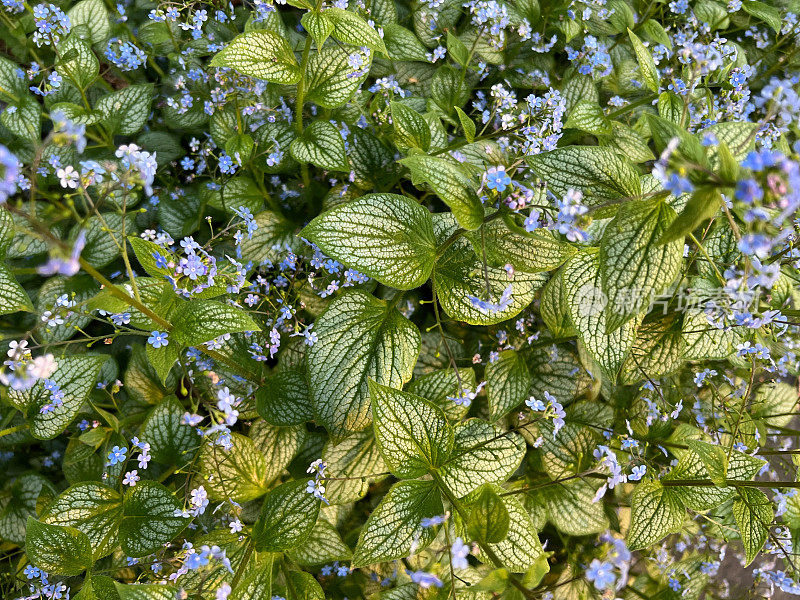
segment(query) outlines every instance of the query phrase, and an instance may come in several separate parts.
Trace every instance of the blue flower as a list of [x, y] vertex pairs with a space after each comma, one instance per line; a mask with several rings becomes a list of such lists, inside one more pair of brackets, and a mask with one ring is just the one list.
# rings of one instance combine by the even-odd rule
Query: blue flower
[[608, 562], [603, 562], [594, 558], [586, 572], [586, 578], [594, 583], [595, 587], [599, 590], [611, 589], [616, 581], [616, 577], [613, 571], [613, 565]]
[[486, 174], [487, 187], [501, 193], [506, 190], [511, 183], [511, 179], [507, 174], [503, 166], [493, 167], [488, 170]]
[[694, 187], [688, 179], [676, 173], [672, 173], [664, 183], [664, 188], [676, 196], [678, 196], [684, 193], [691, 193], [694, 189]]
[[126, 458], [127, 448], [124, 447], [114, 446], [108, 455], [108, 463], [112, 466], [125, 461]]
[[763, 198], [763, 190], [755, 179], [745, 179], [738, 182], [735, 191], [735, 197], [744, 203], [751, 204]]
[[152, 331], [150, 336], [147, 341], [152, 347], [156, 349], [167, 346], [169, 342], [168, 337], [168, 332]]

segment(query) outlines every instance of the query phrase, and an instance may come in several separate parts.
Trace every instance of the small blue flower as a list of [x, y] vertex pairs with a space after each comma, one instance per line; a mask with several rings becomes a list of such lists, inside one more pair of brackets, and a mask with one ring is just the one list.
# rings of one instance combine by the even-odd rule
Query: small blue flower
[[156, 349], [167, 346], [169, 342], [168, 337], [168, 332], [152, 331], [150, 336], [147, 341], [152, 347]]
[[735, 191], [735, 197], [744, 203], [751, 204], [763, 198], [763, 190], [755, 179], [745, 179], [738, 182]]
[[108, 463], [112, 466], [125, 461], [126, 458], [127, 448], [116, 446], [114, 446], [108, 455]]
[[694, 187], [688, 179], [676, 173], [672, 173], [664, 184], [664, 188], [676, 196], [678, 196], [684, 193], [691, 193], [694, 189]]
[[506, 190], [511, 183], [511, 179], [507, 174], [503, 166], [489, 168], [486, 174], [487, 187], [501, 193]]

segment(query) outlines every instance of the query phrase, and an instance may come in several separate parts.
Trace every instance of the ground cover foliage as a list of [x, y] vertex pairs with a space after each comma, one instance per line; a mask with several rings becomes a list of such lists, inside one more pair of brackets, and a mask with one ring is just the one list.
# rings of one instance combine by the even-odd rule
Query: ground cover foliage
[[493, 599], [734, 598], [800, 594], [797, 387], [800, 62], [797, 0], [384, 0], [187, 2], [3, 0], [0, 15], [0, 342], [0, 588], [3, 598], [107, 600]]

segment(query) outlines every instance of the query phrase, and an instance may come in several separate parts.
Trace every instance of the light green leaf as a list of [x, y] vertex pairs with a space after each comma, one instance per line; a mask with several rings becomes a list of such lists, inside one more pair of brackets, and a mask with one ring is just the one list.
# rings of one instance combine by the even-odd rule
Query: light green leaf
[[183, 415], [187, 412], [175, 396], [171, 395], [161, 400], [145, 419], [140, 434], [142, 441], [150, 444], [152, 457], [157, 461], [167, 464], [182, 465], [189, 461], [200, 443], [200, 438], [195, 428], [182, 423]]
[[390, 58], [397, 61], [416, 61], [427, 62], [427, 49], [412, 31], [396, 23], [389, 23], [383, 26], [384, 32], [384, 41]]
[[599, 266], [599, 258], [597, 252], [584, 252], [574, 257], [566, 264], [564, 273], [565, 295], [568, 300], [570, 317], [585, 347], [609, 377], [613, 380], [634, 343], [636, 335], [637, 318], [629, 321], [611, 333], [606, 333], [608, 329], [605, 310], [606, 299], [601, 287], [601, 276]]
[[290, 426], [284, 427], [272, 425], [263, 420], [256, 420], [250, 428], [250, 437], [255, 445], [262, 453], [266, 459], [267, 469], [265, 476], [267, 481], [272, 481], [280, 475], [302, 448], [307, 438], [307, 429], [302, 426]]
[[609, 521], [604, 512], [604, 503], [593, 501], [597, 489], [585, 479], [578, 478], [543, 488], [542, 495], [546, 503], [549, 521], [562, 532], [571, 536], [582, 536], [600, 533], [608, 529]]
[[[334, 30], [334, 24], [324, 12], [313, 10], [302, 15], [301, 22], [304, 29], [310, 34], [321, 54], [323, 44]], [[313, 73], [313, 68], [309, 71]]]
[[275, 83], [284, 84], [293, 84], [298, 82], [301, 76], [301, 72], [290, 45], [283, 37], [269, 30], [258, 30], [241, 34], [234, 38], [225, 48], [214, 56], [208, 66], [225, 67], [232, 68], [244, 74]]
[[0, 314], [8, 314], [20, 311], [34, 312], [33, 304], [25, 291], [13, 275], [7, 266], [0, 264]]
[[319, 582], [309, 573], [302, 571], [288, 571], [288, 577], [291, 583], [288, 587], [288, 600], [325, 600], [325, 594]]
[[272, 552], [284, 551], [300, 544], [309, 537], [317, 520], [320, 502], [313, 494], [306, 492], [306, 480], [299, 480], [285, 483], [270, 491], [264, 501], [259, 518], [253, 527], [252, 535], [256, 550]]
[[265, 559], [258, 562], [258, 568], [252, 570], [250, 574], [244, 576], [238, 585], [233, 590], [229, 600], [264, 600], [268, 598], [272, 598], [273, 572], [274, 554], [267, 554]]
[[369, 387], [372, 406], [375, 437], [386, 465], [398, 478], [416, 478], [444, 464], [451, 455], [454, 441], [453, 432], [442, 410], [421, 397], [380, 385], [370, 380]]
[[461, 227], [470, 230], [478, 229], [484, 218], [484, 210], [476, 191], [476, 186], [464, 167], [453, 161], [443, 158], [419, 154], [413, 154], [398, 162], [410, 169], [412, 182], [418, 188], [423, 184], [428, 184], [440, 199], [447, 204]]
[[27, 142], [37, 144], [40, 142], [41, 118], [41, 105], [28, 94], [24, 95], [14, 101], [14, 103], [5, 107], [0, 115], [0, 123], [10, 130], [14, 135], [18, 136]]
[[[364, 58], [364, 63], [360, 69], [362, 75], [354, 77], [354, 70], [348, 61], [352, 53], [358, 51], [353, 49], [349, 51], [339, 46], [330, 45], [321, 49], [310, 57], [308, 65], [306, 100], [327, 108], [336, 108], [347, 103], [359, 88], [368, 74], [372, 56]], [[314, 13], [307, 13], [306, 16]]]
[[50, 392], [45, 390], [41, 380], [37, 382], [31, 390], [24, 392], [12, 392], [8, 394], [18, 402], [23, 402], [31, 416], [30, 431], [37, 439], [52, 439], [59, 435], [73, 420], [95, 386], [100, 369], [108, 356], [94, 356], [66, 356], [57, 358], [58, 368], [49, 379], [55, 382], [64, 393], [63, 405], [54, 407], [54, 410], [42, 413], [40, 409], [50, 403]]
[[733, 514], [745, 549], [746, 559], [745, 567], [754, 560], [763, 547], [768, 537], [774, 516], [773, 504], [762, 491], [755, 488], [739, 487], [737, 491], [738, 497], [733, 504]]
[[378, 383], [398, 388], [410, 379], [420, 350], [421, 339], [418, 328], [387, 303], [364, 292], [353, 290], [339, 296], [315, 322], [318, 341], [307, 351], [307, 368], [309, 385], [318, 419], [337, 440], [350, 433], [367, 427], [371, 421], [367, 380], [372, 379]]
[[625, 203], [605, 230], [601, 241], [599, 259], [603, 290], [607, 296], [606, 315], [607, 332], [613, 332], [637, 314], [647, 311], [657, 295], [663, 292], [678, 276], [682, 264], [683, 244], [678, 240], [661, 246], [658, 242], [675, 218], [675, 211], [661, 199]]
[[205, 444], [200, 457], [200, 471], [204, 475], [203, 482], [211, 498], [222, 500], [232, 499], [238, 502], [246, 502], [259, 497], [266, 493], [269, 480], [267, 476], [268, 467], [265, 457], [255, 446], [253, 440], [236, 432], [231, 435], [232, 447], [229, 451], [215, 444]]
[[628, 34], [638, 62], [645, 85], [652, 91], [657, 93], [660, 86], [660, 77], [656, 65], [650, 52], [637, 35], [628, 27]]
[[38, 507], [52, 499], [56, 494], [56, 490], [46, 477], [37, 473], [27, 473], [7, 482], [3, 489], [4, 498], [0, 503], [0, 535], [3, 539], [20, 545], [24, 544], [28, 517], [36, 516]]
[[350, 169], [347, 159], [344, 141], [338, 129], [328, 121], [317, 120], [305, 128], [302, 135], [291, 142], [289, 149], [292, 157], [299, 162], [312, 164], [323, 169], [338, 171], [349, 171]]
[[432, 542], [436, 534], [435, 527], [422, 527], [422, 519], [444, 514], [440, 492], [433, 481], [410, 480], [397, 482], [389, 491], [369, 516], [360, 534], [353, 558], [352, 567], [356, 568], [404, 557], [423, 549]]
[[743, 0], [742, 7], [745, 12], [769, 25], [774, 30], [776, 34], [780, 34], [783, 25], [780, 11], [775, 7], [765, 3], [754, 0]]
[[90, 45], [74, 35], [59, 43], [59, 58], [56, 67], [60, 75], [71, 80], [77, 88], [85, 89], [94, 81], [99, 72], [99, 62]]
[[630, 197], [638, 197], [641, 193], [641, 185], [639, 173], [629, 161], [610, 149], [586, 146], [569, 146], [544, 153], [527, 157], [526, 160], [537, 176], [544, 180], [555, 194], [562, 196], [570, 189], [576, 189], [583, 193], [585, 203], [590, 206], [596, 206], [605, 202]]
[[510, 215], [484, 223], [482, 229], [468, 235], [476, 254], [481, 257], [485, 248], [487, 260], [491, 266], [501, 268], [508, 264], [512, 265], [516, 271], [535, 273], [554, 270], [575, 254], [574, 247], [559, 240], [547, 230], [526, 231], [514, 222]]
[[150, 112], [150, 106], [154, 93], [153, 84], [140, 84], [129, 86], [123, 89], [101, 97], [95, 108], [103, 113], [105, 119], [115, 133], [122, 135], [131, 135], [139, 131], [144, 125]]
[[680, 531], [686, 515], [684, 506], [675, 490], [668, 487], [664, 487], [657, 480], [638, 484], [631, 498], [631, 523], [627, 536], [628, 547], [632, 550], [636, 550], [648, 547], [662, 540], [666, 535]]
[[355, 46], [365, 46], [374, 50], [378, 50], [386, 54], [386, 50], [383, 41], [377, 31], [372, 27], [363, 19], [352, 12], [337, 8], [331, 7], [324, 11], [325, 16], [329, 18], [333, 23], [334, 27], [333, 36], [342, 42]]
[[554, 430], [551, 422], [542, 422], [539, 427], [539, 432], [543, 439], [540, 450], [542, 465], [546, 473], [554, 480], [560, 479], [578, 474], [589, 467], [592, 460], [592, 452], [598, 443], [597, 434], [589, 427], [567, 422], [557, 435], [552, 434]]
[[[529, 513], [518, 499], [514, 496], [503, 496], [503, 500], [509, 515], [509, 528], [506, 538], [498, 543], [490, 543], [489, 546], [505, 568], [514, 573], [524, 573], [545, 553], [540, 543], [537, 530]], [[492, 566], [492, 562], [480, 551], [477, 556], [483, 562]], [[493, 485], [492, 489], [498, 494], [502, 493], [502, 488]]]
[[735, 332], [731, 329], [719, 329], [711, 325], [705, 312], [699, 308], [695, 308], [685, 311], [683, 322], [684, 358], [691, 361], [714, 359], [723, 359], [730, 355], [733, 350], [733, 344], [735, 340]]
[[256, 393], [256, 407], [259, 414], [269, 423], [280, 426], [299, 425], [313, 419], [314, 413], [307, 381], [304, 373], [300, 370], [286, 370], [272, 375], [261, 385]]
[[[487, 299], [486, 282], [482, 260], [475, 254], [470, 242], [462, 236], [450, 244], [438, 260], [432, 272], [433, 287], [442, 308], [451, 318], [475, 325], [489, 325], [501, 322], [517, 315], [533, 301], [535, 291], [546, 281], [546, 275], [518, 272], [511, 281], [505, 269], [489, 266], [486, 270], [491, 291], [489, 301], [497, 303], [508, 286], [512, 286], [511, 302], [506, 307], [496, 311], [479, 308], [473, 302], [472, 297], [483, 300]], [[442, 245], [457, 228], [454, 217], [448, 213], [435, 214], [434, 225], [438, 243]]]
[[326, 482], [326, 497], [331, 505], [347, 504], [359, 500], [365, 496], [371, 484], [385, 478], [386, 466], [375, 438], [371, 429], [365, 429], [349, 436], [337, 443], [328, 440], [322, 453], [322, 458], [327, 464], [326, 473], [329, 478]]
[[640, 163], [650, 161], [655, 159], [646, 139], [638, 132], [634, 129], [616, 121], [611, 121], [611, 134], [600, 139], [600, 145], [616, 150], [621, 155], [626, 157], [635, 163]]
[[463, 131], [468, 142], [472, 143], [474, 140], [476, 132], [476, 126], [474, 122], [460, 107], [454, 107]]
[[119, 596], [120, 600], [174, 600], [176, 592], [175, 587], [158, 584], [124, 584], [115, 582], [117, 592]]
[[476, 388], [475, 371], [471, 368], [460, 368], [458, 378], [454, 369], [448, 368], [434, 371], [425, 375], [415, 377], [406, 387], [405, 391], [424, 398], [443, 410], [449, 421], [458, 421], [470, 410], [468, 405], [455, 403], [452, 398], [465, 390], [471, 391]]
[[95, 561], [112, 552], [117, 544], [119, 523], [122, 516], [122, 497], [116, 490], [96, 482], [85, 482], [76, 484], [65, 491], [55, 500], [41, 516], [41, 522], [48, 524], [74, 527], [88, 536]]
[[452, 455], [439, 469], [441, 478], [452, 492], [458, 497], [465, 496], [485, 483], [504, 483], [519, 466], [525, 453], [525, 442], [517, 433], [509, 432], [480, 419], [470, 419], [455, 426]]
[[67, 13], [72, 27], [85, 26], [89, 31], [92, 44], [99, 44], [107, 40], [111, 31], [108, 13], [106, 8], [102, 0], [79, 0]]
[[86, 534], [72, 527], [46, 524], [38, 521], [33, 517], [29, 517], [27, 523], [25, 548], [28, 558], [32, 564], [51, 574], [69, 576], [76, 576], [93, 565], [92, 552], [89, 539]]
[[300, 234], [316, 244], [328, 255], [391, 287], [406, 290], [421, 286], [430, 276], [436, 254], [436, 240], [434, 236], [431, 216], [428, 210], [406, 197], [393, 194], [370, 194], [341, 205], [316, 217]]
[[597, 136], [611, 133], [611, 126], [601, 107], [597, 102], [585, 100], [581, 100], [572, 108], [564, 125], [565, 128], [577, 129]]
[[227, 333], [232, 333], [246, 331], [260, 331], [259, 327], [244, 310], [221, 302], [209, 300], [187, 302], [176, 315], [173, 324], [173, 332], [175, 342], [170, 339], [170, 344], [178, 341], [188, 346], [196, 346]]
[[395, 139], [399, 146], [417, 148], [423, 151], [428, 151], [431, 141], [431, 130], [426, 120], [417, 112], [402, 102], [396, 101], [391, 101], [391, 107], [392, 121], [395, 135]]
[[308, 538], [297, 546], [287, 551], [287, 555], [294, 561], [302, 566], [314, 566], [335, 561], [349, 561], [353, 555], [332, 523], [320, 518], [312, 530]]
[[270, 210], [265, 210], [255, 215], [255, 221], [258, 226], [251, 239], [246, 236], [241, 245], [243, 258], [258, 263], [268, 259], [278, 262], [283, 248], [287, 247], [294, 248], [298, 242], [295, 224]]
[[124, 552], [130, 557], [142, 557], [155, 552], [173, 539], [189, 523], [189, 519], [175, 515], [175, 510], [180, 510], [182, 506], [172, 492], [159, 483], [152, 481], [140, 481], [125, 494], [122, 521], [119, 529], [120, 541]]
[[467, 524], [468, 531], [473, 538], [488, 543], [497, 543], [503, 541], [508, 534], [509, 524], [509, 514], [501, 497], [489, 486], [484, 486], [472, 504]]

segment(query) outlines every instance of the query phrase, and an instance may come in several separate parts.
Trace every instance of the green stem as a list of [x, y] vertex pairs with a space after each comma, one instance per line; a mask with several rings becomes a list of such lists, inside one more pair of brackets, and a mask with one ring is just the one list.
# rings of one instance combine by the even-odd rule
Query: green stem
[[9, 435], [28, 428], [28, 423], [23, 423], [23, 424], [8, 428], [0, 430], [0, 437], [5, 437], [3, 436]]

